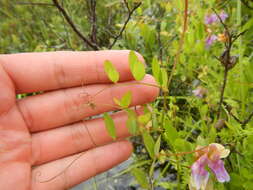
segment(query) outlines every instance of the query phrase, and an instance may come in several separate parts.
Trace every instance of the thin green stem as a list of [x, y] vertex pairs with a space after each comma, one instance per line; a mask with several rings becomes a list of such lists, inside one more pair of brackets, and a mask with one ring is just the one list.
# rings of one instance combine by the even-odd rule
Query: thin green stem
[[[173, 75], [176, 69], [176, 65], [179, 63], [180, 59], [180, 55], [183, 47], [185, 35], [187, 30], [188, 16], [188, 0], [185, 0], [184, 16], [183, 25], [183, 29], [181, 35], [177, 52], [175, 56], [175, 59], [173, 65], [172, 70], [169, 77], [168, 82], [168, 91], [169, 91], [171, 82], [172, 80]], [[167, 93], [169, 94], [169, 92]]]
[[176, 156], [177, 162], [177, 190], [181, 190], [181, 169], [180, 160], [178, 156]]
[[[239, 68], [240, 78], [240, 82], [243, 83], [244, 76], [242, 60], [243, 56], [242, 41], [242, 36], [239, 36], [237, 40], [238, 47], [239, 61], [238, 59]], [[245, 114], [246, 107], [245, 98], [246, 100], [245, 94], [245, 90], [244, 85], [240, 85], [240, 98], [242, 103], [241, 106], [241, 112], [243, 117]], [[242, 5], [241, 0], [237, 0], [237, 26], [240, 27], [242, 22]]]

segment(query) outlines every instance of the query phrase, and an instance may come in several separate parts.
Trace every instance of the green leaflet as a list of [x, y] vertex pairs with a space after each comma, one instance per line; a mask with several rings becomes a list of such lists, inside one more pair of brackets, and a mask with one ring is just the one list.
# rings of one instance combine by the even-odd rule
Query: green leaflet
[[145, 72], [145, 68], [144, 64], [140, 61], [139, 60], [137, 56], [134, 52], [135, 51], [130, 51], [129, 56], [129, 63], [130, 69], [132, 74], [135, 79], [136, 80], [138, 81], [143, 79], [146, 73]]
[[128, 91], [128, 92], [124, 94], [122, 98], [120, 100], [115, 98], [113, 98], [114, 102], [123, 109], [124, 109], [128, 108], [131, 103], [132, 98], [132, 94], [131, 91]]
[[105, 123], [107, 131], [111, 137], [115, 140], [116, 138], [116, 130], [114, 122], [110, 115], [108, 113], [104, 113], [103, 116]]
[[159, 154], [160, 150], [161, 141], [161, 137], [160, 135], [156, 142], [154, 148], [154, 154], [157, 155]]
[[151, 119], [151, 113], [150, 112], [139, 116], [138, 117], [138, 122], [142, 124], [142, 125], [146, 125]]
[[112, 63], [108, 60], [107, 59], [104, 63], [104, 69], [108, 77], [112, 82], [117, 83], [119, 79], [119, 74], [118, 72]]

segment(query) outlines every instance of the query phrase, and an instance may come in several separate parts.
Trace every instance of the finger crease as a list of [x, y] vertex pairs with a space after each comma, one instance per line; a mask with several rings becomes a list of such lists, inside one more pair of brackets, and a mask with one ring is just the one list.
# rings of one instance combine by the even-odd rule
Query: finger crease
[[[17, 108], [19, 111], [26, 125], [30, 131], [33, 131], [34, 125], [33, 126], [34, 121], [33, 117], [29, 109], [28, 109], [25, 101], [22, 101], [22, 106], [21, 106], [19, 101], [17, 101]], [[37, 128], [36, 130], [38, 130]]]

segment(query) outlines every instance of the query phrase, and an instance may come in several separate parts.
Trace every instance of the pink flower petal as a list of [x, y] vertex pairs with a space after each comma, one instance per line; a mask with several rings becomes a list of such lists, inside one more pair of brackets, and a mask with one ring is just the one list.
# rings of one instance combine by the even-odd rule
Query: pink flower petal
[[209, 174], [205, 169], [205, 165], [206, 165], [208, 160], [206, 155], [203, 155], [193, 164], [191, 168], [192, 170], [192, 178], [194, 185], [195, 186], [197, 190], [199, 190], [207, 185], [208, 180], [209, 176]]
[[227, 17], [228, 19], [228, 14], [223, 11], [223, 13], [222, 11], [219, 15], [222, 21], [224, 22], [226, 19]]
[[212, 15], [207, 15], [205, 18], [205, 24], [209, 25], [214, 23], [218, 21], [218, 17], [214, 14], [210, 14]]
[[215, 35], [212, 35], [208, 36], [205, 42], [206, 43], [206, 47], [208, 48], [219, 38]]
[[224, 166], [224, 162], [222, 160], [218, 160], [214, 162], [209, 160], [208, 163], [209, 168], [211, 168], [211, 169], [214, 173], [218, 181], [221, 182], [221, 183], [230, 181], [230, 177], [226, 170]]

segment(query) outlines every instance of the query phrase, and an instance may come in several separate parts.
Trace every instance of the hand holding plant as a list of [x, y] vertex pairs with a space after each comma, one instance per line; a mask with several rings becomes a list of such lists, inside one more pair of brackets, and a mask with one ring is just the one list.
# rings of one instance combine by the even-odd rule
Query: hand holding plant
[[[120, 112], [112, 114], [116, 129], [117, 141], [111, 144], [113, 139], [108, 135], [102, 118], [93, 119], [85, 121], [82, 119], [95, 115], [114, 110], [116, 106], [113, 99], [129, 91], [132, 93], [132, 99], [131, 106], [147, 103], [155, 99], [158, 94], [158, 89], [151, 86], [128, 85], [134, 82], [128, 63], [128, 57], [129, 51], [101, 51], [97, 52], [64, 52], [42, 53], [32, 53], [5, 55], [0, 55], [0, 88], [1, 92], [0, 99], [1, 104], [0, 113], [0, 189], [6, 190], [45, 189], [64, 189], [69, 188], [99, 173], [104, 171], [125, 160], [131, 155], [132, 145], [124, 139], [130, 135], [125, 124], [127, 114]], [[119, 85], [111, 84], [106, 75], [103, 65], [105, 60], [109, 60], [116, 66], [119, 73]], [[31, 93], [40, 92], [36, 95], [16, 100], [16, 94]], [[147, 83], [154, 84], [154, 79], [147, 74], [142, 81]], [[89, 96], [82, 96], [87, 93], [92, 97], [93, 108], [88, 104]], [[103, 89], [107, 89], [97, 95], [94, 94]], [[139, 60], [144, 61], [140, 55]], [[66, 168], [70, 163], [71, 167]]]

